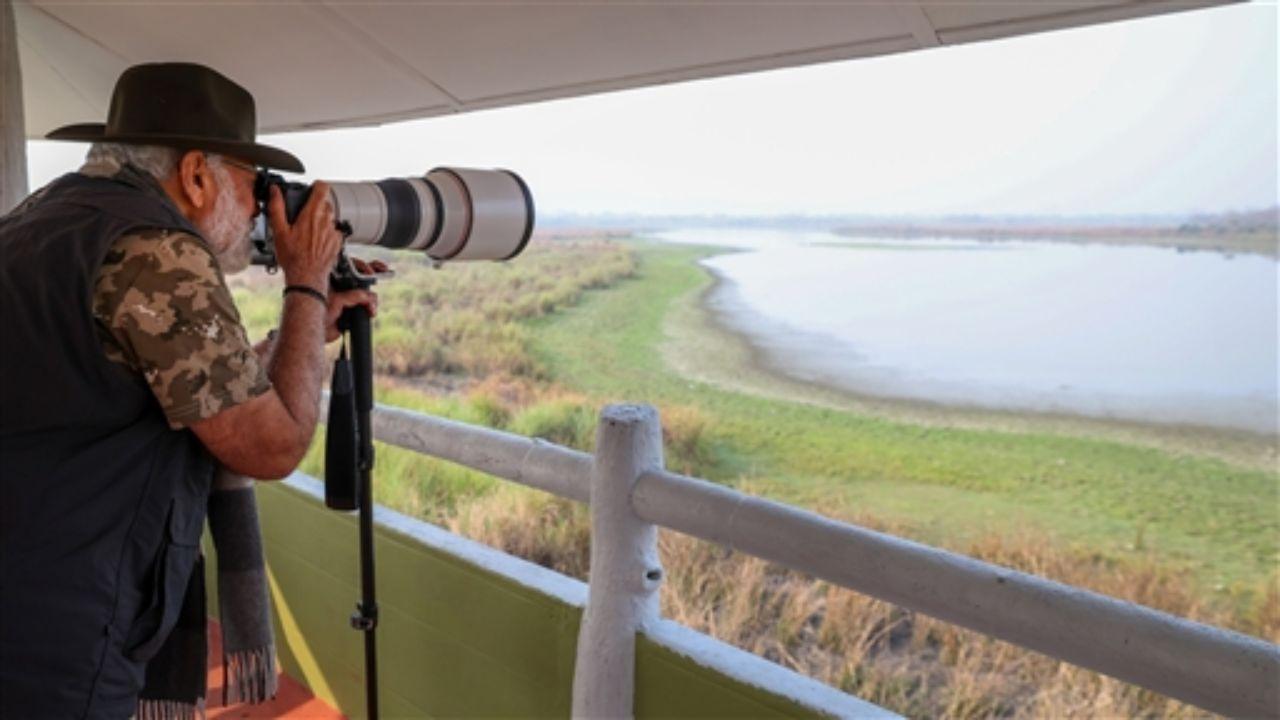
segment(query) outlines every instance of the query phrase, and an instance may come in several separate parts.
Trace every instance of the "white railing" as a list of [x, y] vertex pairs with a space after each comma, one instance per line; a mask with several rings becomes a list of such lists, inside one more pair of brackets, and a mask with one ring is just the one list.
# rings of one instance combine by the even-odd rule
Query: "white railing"
[[591, 505], [591, 578], [575, 673], [573, 708], [577, 717], [631, 716], [633, 690], [635, 633], [658, 620], [657, 590], [663, 577], [656, 547], [656, 526], [666, 527], [771, 561], [863, 593], [1076, 664], [1227, 716], [1256, 717], [1280, 714], [1280, 647], [1253, 637], [1197, 623], [1134, 604], [845, 523], [664, 470], [658, 413], [648, 406], [613, 405], [602, 411], [594, 456], [539, 440], [380, 405], [373, 413], [373, 434], [379, 440]]

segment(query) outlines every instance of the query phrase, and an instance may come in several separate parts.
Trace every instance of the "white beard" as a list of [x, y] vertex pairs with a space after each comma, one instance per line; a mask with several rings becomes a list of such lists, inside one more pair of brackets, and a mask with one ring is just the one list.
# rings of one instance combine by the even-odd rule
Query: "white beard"
[[213, 214], [197, 225], [215, 255], [224, 275], [231, 275], [246, 269], [250, 263], [253, 248], [250, 237], [253, 227], [253, 218], [241, 216], [235, 200], [230, 173], [220, 165], [213, 168], [219, 187], [219, 191], [215, 201]]

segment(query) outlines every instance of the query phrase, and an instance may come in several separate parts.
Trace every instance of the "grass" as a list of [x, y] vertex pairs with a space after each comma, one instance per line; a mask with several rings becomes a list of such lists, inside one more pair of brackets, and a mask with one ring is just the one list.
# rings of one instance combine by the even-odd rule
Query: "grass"
[[777, 499], [838, 514], [872, 507], [878, 517], [901, 524], [910, 537], [955, 547], [993, 528], [1039, 527], [1059, 541], [1121, 555], [1155, 553], [1164, 561], [1190, 567], [1212, 587], [1251, 584], [1277, 566], [1280, 488], [1276, 473], [1238, 467], [1217, 459], [1172, 454], [1155, 449], [1100, 439], [1037, 433], [923, 426], [810, 405], [759, 398], [676, 376], [666, 369], [661, 350], [665, 317], [682, 296], [699, 294], [710, 280], [693, 262], [706, 250], [640, 245], [640, 267], [632, 279], [559, 315], [538, 321], [534, 351], [551, 376], [584, 393], [606, 399], [693, 408], [711, 420], [702, 431], [709, 462], [699, 463], [708, 479], [737, 483], [748, 481], [755, 490]]
[[[518, 321], [539, 317], [575, 303], [583, 292], [607, 285], [634, 272], [634, 256], [614, 244], [595, 242], [536, 244], [515, 263], [459, 263], [436, 269], [426, 257], [362, 251], [361, 256], [382, 257], [394, 265], [398, 277], [376, 287], [380, 295], [380, 316], [374, 328], [375, 371], [381, 375], [403, 377], [430, 374], [481, 376], [499, 373], [535, 377], [540, 374], [526, 349], [530, 341], [529, 329]], [[271, 282], [260, 273], [236, 279], [233, 289], [245, 323], [253, 337], [276, 325], [280, 309], [279, 298], [264, 290]]]
[[[376, 323], [379, 402], [544, 438], [584, 450], [591, 448], [599, 409], [608, 402], [649, 402], [660, 408], [668, 467], [861, 524], [955, 549], [970, 555], [1274, 640], [1280, 639], [1280, 594], [1276, 591], [1278, 474], [1217, 459], [1109, 439], [1051, 432], [1032, 422], [1021, 431], [914, 421], [910, 415], [840, 409], [818, 394], [816, 404], [764, 397], [672, 372], [669, 333], [711, 281], [693, 262], [707, 250], [642, 244], [542, 242], [513, 264], [449, 267], [439, 272], [394, 255], [400, 278], [379, 286], [382, 312]], [[904, 714], [915, 716], [1201, 715], [1186, 706], [709, 544], [663, 531], [660, 544], [667, 575], [661, 596], [664, 615]], [[584, 507], [443, 462], [379, 444], [377, 501], [578, 578], [588, 573], [589, 525]], [[235, 281], [237, 300], [254, 336], [276, 323], [279, 291], [258, 276]], [[305, 472], [323, 474], [322, 440], [303, 463]]]
[[[868, 700], [912, 717], [1204, 717], [1203, 711], [1111, 679], [1015, 647], [678, 533], [661, 531], [659, 547], [667, 578], [661, 589], [662, 615]], [[1280, 638], [1280, 596], [1273, 585], [1236, 608], [1206, 601], [1191, 577], [1150, 557], [1121, 562], [1092, 552], [1062, 548], [1034, 530], [1012, 533], [988, 533], [960, 548], [973, 557], [1073, 583], [1199, 621], [1232, 626], [1261, 637]], [[588, 572], [589, 536], [585, 507], [524, 488], [508, 485], [473, 502], [445, 523], [450, 529], [584, 580]], [[902, 535], [904, 529], [867, 515], [845, 518], [867, 527]]]

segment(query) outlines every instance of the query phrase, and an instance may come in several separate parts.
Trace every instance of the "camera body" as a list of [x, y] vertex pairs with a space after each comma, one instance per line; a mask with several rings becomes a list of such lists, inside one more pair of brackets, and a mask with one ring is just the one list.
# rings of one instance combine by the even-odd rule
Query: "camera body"
[[255, 180], [254, 190], [255, 198], [264, 209], [270, 196], [270, 187], [278, 187], [284, 200], [287, 220], [291, 224], [295, 222], [298, 215], [310, 197], [312, 186], [308, 184], [288, 181], [278, 174], [264, 170], [260, 170]]
[[[521, 254], [532, 235], [535, 219], [534, 201], [526, 183], [511, 171], [441, 167], [421, 177], [395, 178], [380, 181], [329, 182], [329, 199], [335, 210], [335, 224], [349, 243], [422, 252], [436, 261], [507, 260]], [[291, 224], [311, 197], [313, 185], [287, 181], [279, 175], [262, 170], [255, 181], [255, 198], [265, 208], [272, 187], [278, 187], [282, 195], [287, 219]], [[254, 262], [274, 265], [274, 246], [264, 223], [253, 236], [259, 253]]]

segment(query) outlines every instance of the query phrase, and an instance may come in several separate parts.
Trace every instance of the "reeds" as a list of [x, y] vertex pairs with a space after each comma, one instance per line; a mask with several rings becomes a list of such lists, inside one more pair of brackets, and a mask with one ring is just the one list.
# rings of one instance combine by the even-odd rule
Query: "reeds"
[[[914, 717], [1190, 717], [1205, 713], [1165, 698], [702, 541], [663, 530], [659, 542], [667, 577], [660, 595], [665, 616], [897, 712]], [[637, 275], [637, 257], [622, 245], [594, 242], [538, 242], [516, 263], [459, 265], [438, 272], [421, 260], [391, 255], [400, 277], [378, 287], [383, 296], [374, 332], [379, 401], [532, 436], [584, 450], [591, 448], [601, 400], [549, 383], [531, 347], [532, 320], [575, 304], [584, 292]], [[589, 522], [585, 507], [407, 451], [379, 446], [377, 501], [568, 575], [585, 579], [589, 571]], [[1277, 573], [1209, 591], [1192, 572], [1144, 551], [1141, 526], [1132, 552], [1121, 559], [1086, 547], [1063, 546], [1049, 532], [1034, 528], [986, 534], [950, 548], [977, 558], [1280, 642], [1280, 590]], [[666, 467], [688, 475], [726, 479], [746, 492], [766, 487], [718, 462], [717, 418], [686, 400], [660, 406]], [[279, 312], [278, 289], [263, 277], [250, 275], [233, 282], [242, 314], [254, 337], [275, 324]], [[906, 537], [912, 532], [869, 515], [841, 516], [837, 518]], [[799, 497], [831, 514], [823, 499], [833, 486], [815, 483]], [[303, 469], [320, 474], [318, 442]], [[938, 475], [965, 475], [939, 459]], [[793, 474], [806, 475], [812, 468], [796, 464]], [[830, 460], [820, 447], [809, 456]]]
[[[603, 287], [636, 273], [636, 258], [619, 244], [600, 241], [535, 242], [516, 261], [505, 263], [458, 263], [436, 268], [426, 256], [359, 249], [359, 256], [384, 259], [396, 270], [396, 277], [375, 287], [381, 298], [373, 335], [375, 372], [388, 377], [410, 377], [438, 374], [477, 378], [495, 374], [523, 377], [542, 377], [542, 373], [528, 349], [531, 330], [526, 322], [574, 304], [584, 291]], [[279, 296], [267, 290], [275, 282], [259, 271], [250, 271], [232, 279], [231, 284], [243, 321], [255, 339], [278, 323], [280, 308]]]
[[[662, 615], [867, 700], [912, 717], [982, 718], [991, 717], [1204, 717], [1205, 712], [1145, 690], [889, 604], [721, 547], [664, 529], [658, 541], [667, 579], [661, 590]], [[1012, 535], [987, 535], [957, 550], [978, 558], [1187, 617], [1280, 641], [1280, 601], [1276, 576], [1260, 582], [1243, 606], [1206, 605], [1189, 574], [1168, 569], [1153, 559], [1115, 563], [1085, 550], [1063, 549], [1043, 534], [1028, 530]], [[521, 488], [507, 488], [465, 507], [446, 523], [452, 530], [567, 574], [586, 579], [590, 537], [585, 507]], [[850, 520], [886, 532], [902, 532], [868, 516]]]

